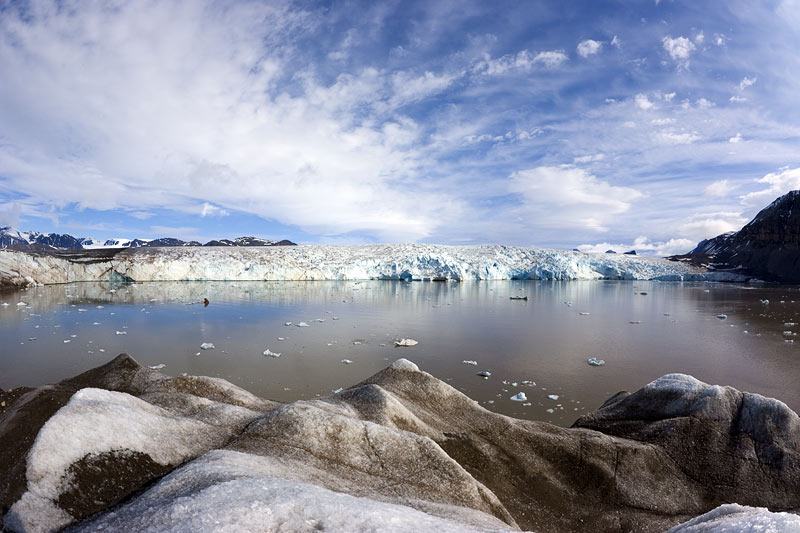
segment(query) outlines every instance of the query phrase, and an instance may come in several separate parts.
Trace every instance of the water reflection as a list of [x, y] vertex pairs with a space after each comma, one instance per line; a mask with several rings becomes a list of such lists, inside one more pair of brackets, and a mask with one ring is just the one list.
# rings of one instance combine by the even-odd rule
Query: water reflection
[[[0, 388], [53, 382], [104, 362], [123, 350], [147, 365], [165, 364], [164, 372], [221, 376], [264, 397], [285, 401], [324, 395], [362, 380], [401, 356], [414, 360], [423, 369], [452, 384], [488, 408], [514, 416], [568, 424], [584, 410], [594, 408], [617, 390], [634, 389], [667, 372], [686, 372], [708, 382], [724, 384], [780, 398], [796, 410], [800, 407], [796, 384], [800, 375], [794, 333], [800, 330], [800, 295], [795, 287], [755, 287], [743, 285], [641, 282], [549, 282], [525, 281], [457, 283], [368, 281], [360, 282], [176, 282], [132, 284], [83, 283], [0, 293]], [[395, 339], [415, 338], [420, 344], [410, 348], [394, 348]], [[586, 361], [591, 356], [607, 361], [604, 367], [590, 367]], [[509, 398], [523, 390], [529, 402], [513, 402]], [[200, 350], [203, 341], [215, 344], [213, 350]], [[492, 372], [487, 380], [475, 375], [478, 371]], [[281, 357], [264, 357], [267, 348]]]

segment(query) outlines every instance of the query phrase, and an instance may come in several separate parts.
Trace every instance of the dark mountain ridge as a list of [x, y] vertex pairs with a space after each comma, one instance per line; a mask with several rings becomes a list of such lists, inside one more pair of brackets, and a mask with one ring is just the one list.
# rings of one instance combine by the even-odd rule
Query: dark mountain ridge
[[108, 239], [101, 245], [92, 238], [77, 238], [67, 234], [44, 234], [37, 232], [21, 232], [8, 227], [0, 227], [0, 248], [11, 248], [19, 250], [40, 250], [53, 249], [72, 250], [106, 248], [166, 247], [179, 246], [289, 246], [297, 244], [288, 240], [275, 241], [262, 239], [251, 236], [239, 237], [233, 240], [212, 240], [205, 244], [195, 241], [183, 241], [179, 239], [166, 237], [151, 240], [141, 239]]
[[714, 269], [740, 272], [767, 281], [783, 283], [800, 284], [800, 190], [794, 190], [778, 198], [757, 214], [755, 218], [737, 232], [725, 233], [713, 238], [701, 241], [695, 249], [682, 256], [674, 256], [669, 259], [688, 261]]

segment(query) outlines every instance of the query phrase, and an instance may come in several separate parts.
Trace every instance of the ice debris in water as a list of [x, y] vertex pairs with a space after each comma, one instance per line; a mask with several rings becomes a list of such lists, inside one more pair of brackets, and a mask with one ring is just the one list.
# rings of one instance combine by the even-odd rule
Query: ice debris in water
[[292, 324], [292, 322], [288, 321], [290, 322], [285, 322], [284, 325], [287, 326], [291, 326]]
[[786, 322], [785, 324], [784, 322], [784, 327], [792, 327], [797, 325], [797, 323], [793, 322]]
[[81, 312], [87, 312], [87, 309], [81, 308], [80, 308], [76, 311]]
[[465, 364], [477, 366], [477, 361], [471, 360], [463, 360], [462, 363]]
[[114, 334], [119, 335], [127, 335], [127, 331], [120, 331], [118, 330], [114, 332], [116, 333]]
[[765, 305], [767, 305], [771, 302], [767, 299], [763, 299], [765, 300], [761, 300], [761, 303]]
[[784, 340], [785, 343], [793, 344], [794, 341], [790, 339], [791, 340]]
[[633, 321], [629, 321], [630, 324], [641, 324], [641, 321], [637, 320]]
[[395, 346], [398, 347], [409, 347], [414, 346], [418, 344], [418, 341], [409, 338], [409, 339], [404, 338], [398, 341], [395, 341]]
[[205, 342], [201, 344], [200, 347], [203, 350], [208, 350], [216, 348], [214, 347], [216, 346], [212, 343]]
[[165, 368], [166, 365], [162, 363], [160, 364], [147, 367], [153, 370], [158, 370], [164, 368]]
[[717, 317], [715, 318], [722, 319], [727, 319], [727, 315], [725, 314], [719, 314], [715, 316]]
[[23, 301], [21, 301], [16, 304], [18, 307], [27, 306], [28, 304]]
[[309, 323], [308, 325], [307, 323], [302, 321], [295, 325], [298, 327], [309, 327]]
[[527, 398], [524, 392], [520, 392], [509, 398], [513, 401], [516, 401], [523, 402], [527, 401]]
[[346, 364], [350, 364], [354, 361], [347, 359], [343, 359], [342, 358], [341, 363]]
[[482, 371], [475, 374], [486, 379], [487, 378], [491, 376], [491, 373], [487, 371]]
[[525, 380], [521, 381], [521, 384], [524, 385], [532, 387], [532, 386], [536, 386], [536, 384], [534, 381], [528, 380]]
[[588, 364], [592, 366], [601, 366], [605, 365], [605, 361], [601, 359], [599, 359], [595, 357], [592, 357], [587, 360]]
[[783, 331], [783, 335], [786, 336], [796, 336], [797, 334], [791, 331]]
[[264, 356], [269, 356], [275, 358], [277, 358], [281, 356], [281, 353], [272, 352], [270, 349], [266, 349], [263, 353]]
[[579, 315], [584, 316], [588, 316], [592, 314], [589, 312], [579, 312]]
[[554, 401], [559, 399], [559, 396], [554, 394], [552, 394], [547, 396], [549, 399], [554, 400]]
[[554, 409], [550, 408], [549, 408], [545, 410], [547, 411], [545, 412], [552, 414], [554, 413]]

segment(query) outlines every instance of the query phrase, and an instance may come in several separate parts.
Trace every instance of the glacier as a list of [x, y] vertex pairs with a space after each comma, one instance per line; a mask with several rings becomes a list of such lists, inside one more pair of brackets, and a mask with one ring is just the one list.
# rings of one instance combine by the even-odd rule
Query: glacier
[[524, 279], [533, 280], [586, 280], [747, 281], [748, 277], [733, 273], [711, 271], [684, 263], [648, 257], [528, 248], [497, 245], [471, 246], [452, 246], [425, 244], [342, 245], [306, 245], [287, 247], [184, 247], [76, 252], [46, 253], [0, 250], [0, 285], [19, 287], [89, 281], [303, 281], [336, 280], [445, 280], [451, 281]]

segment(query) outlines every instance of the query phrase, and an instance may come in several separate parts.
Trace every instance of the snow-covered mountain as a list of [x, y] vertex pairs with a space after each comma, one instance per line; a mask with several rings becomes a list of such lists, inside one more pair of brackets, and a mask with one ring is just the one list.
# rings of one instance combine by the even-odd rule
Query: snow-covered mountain
[[178, 246], [278, 246], [295, 245], [292, 241], [284, 240], [278, 241], [266, 240], [254, 237], [239, 237], [233, 240], [212, 240], [205, 244], [195, 241], [184, 241], [174, 238], [142, 239], [117, 238], [102, 240], [91, 238], [77, 238], [67, 234], [45, 234], [33, 231], [24, 232], [10, 227], [0, 227], [0, 248], [18, 247], [25, 248], [32, 246], [47, 247], [58, 249], [90, 249], [113, 248], [163, 247]]

